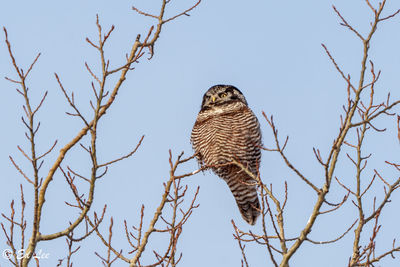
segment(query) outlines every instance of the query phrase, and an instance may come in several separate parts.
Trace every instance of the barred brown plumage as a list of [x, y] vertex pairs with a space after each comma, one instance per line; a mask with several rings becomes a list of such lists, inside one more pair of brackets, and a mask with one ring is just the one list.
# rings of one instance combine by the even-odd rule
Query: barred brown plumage
[[235, 199], [242, 217], [250, 224], [254, 225], [260, 212], [260, 206], [257, 194], [256, 183], [253, 179], [236, 165], [232, 163], [233, 158], [242, 164], [247, 167], [250, 172], [257, 175], [259, 165], [261, 157], [261, 152], [260, 148], [262, 144], [260, 127], [257, 118], [248, 106], [246, 99], [238, 89], [230, 85], [215, 85], [204, 94], [201, 108], [193, 128], [191, 136], [191, 141], [200, 164], [210, 166], [213, 171], [227, 183]]

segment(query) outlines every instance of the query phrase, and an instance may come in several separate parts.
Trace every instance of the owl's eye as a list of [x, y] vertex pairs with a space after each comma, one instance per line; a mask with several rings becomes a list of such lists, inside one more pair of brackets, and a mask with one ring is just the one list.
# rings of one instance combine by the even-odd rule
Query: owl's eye
[[222, 99], [223, 98], [227, 97], [227, 93], [222, 93], [219, 95]]

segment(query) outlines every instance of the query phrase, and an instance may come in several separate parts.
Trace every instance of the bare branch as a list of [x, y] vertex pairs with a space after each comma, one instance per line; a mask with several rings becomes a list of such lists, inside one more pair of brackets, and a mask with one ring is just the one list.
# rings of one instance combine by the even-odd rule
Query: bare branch
[[359, 220], [355, 220], [354, 222], [343, 234], [336, 238], [332, 240], [326, 241], [314, 241], [308, 238], [307, 237], [307, 241], [308, 241], [314, 244], [320, 245], [334, 243], [338, 241], [344, 237], [354, 226], [357, 222]]
[[140, 146], [144, 138], [144, 135], [143, 135], [136, 146], [134, 150], [133, 150], [129, 153], [126, 155], [116, 159], [103, 164], [99, 164], [98, 167], [98, 168], [103, 167], [109, 165], [110, 165], [117, 162], [130, 157], [135, 153]]
[[[349, 29], [359, 37], [363, 42], [364, 40], [364, 39], [359, 32], [352, 27], [352, 26], [347, 23], [347, 22], [336, 8], [334, 5], [332, 6], [335, 12], [340, 18], [342, 21], [341, 25], [347, 27]], [[324, 48], [326, 49], [325, 46]]]

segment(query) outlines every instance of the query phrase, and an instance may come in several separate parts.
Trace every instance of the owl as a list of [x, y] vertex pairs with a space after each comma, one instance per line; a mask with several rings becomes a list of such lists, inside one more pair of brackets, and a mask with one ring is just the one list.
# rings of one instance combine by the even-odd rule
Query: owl
[[257, 175], [261, 157], [261, 153], [260, 148], [262, 144], [260, 126], [257, 118], [249, 107], [245, 98], [241, 91], [235, 87], [230, 85], [214, 85], [204, 95], [202, 100], [201, 109], [198, 115], [191, 134], [191, 142], [196, 154], [197, 159], [201, 165], [210, 167], [212, 171], [226, 182], [234, 197], [240, 212], [244, 220], [249, 224], [254, 225], [260, 213], [260, 205], [257, 194], [256, 185], [256, 181], [232, 161], [236, 160], [246, 167], [252, 174]]

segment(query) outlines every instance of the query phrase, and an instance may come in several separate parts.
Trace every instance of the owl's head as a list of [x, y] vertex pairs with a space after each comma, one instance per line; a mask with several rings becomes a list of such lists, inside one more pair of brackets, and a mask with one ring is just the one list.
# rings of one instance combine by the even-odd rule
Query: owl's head
[[204, 95], [201, 107], [201, 110], [205, 110], [224, 105], [237, 102], [241, 102], [247, 106], [247, 102], [244, 96], [239, 89], [231, 85], [215, 85], [210, 88]]

